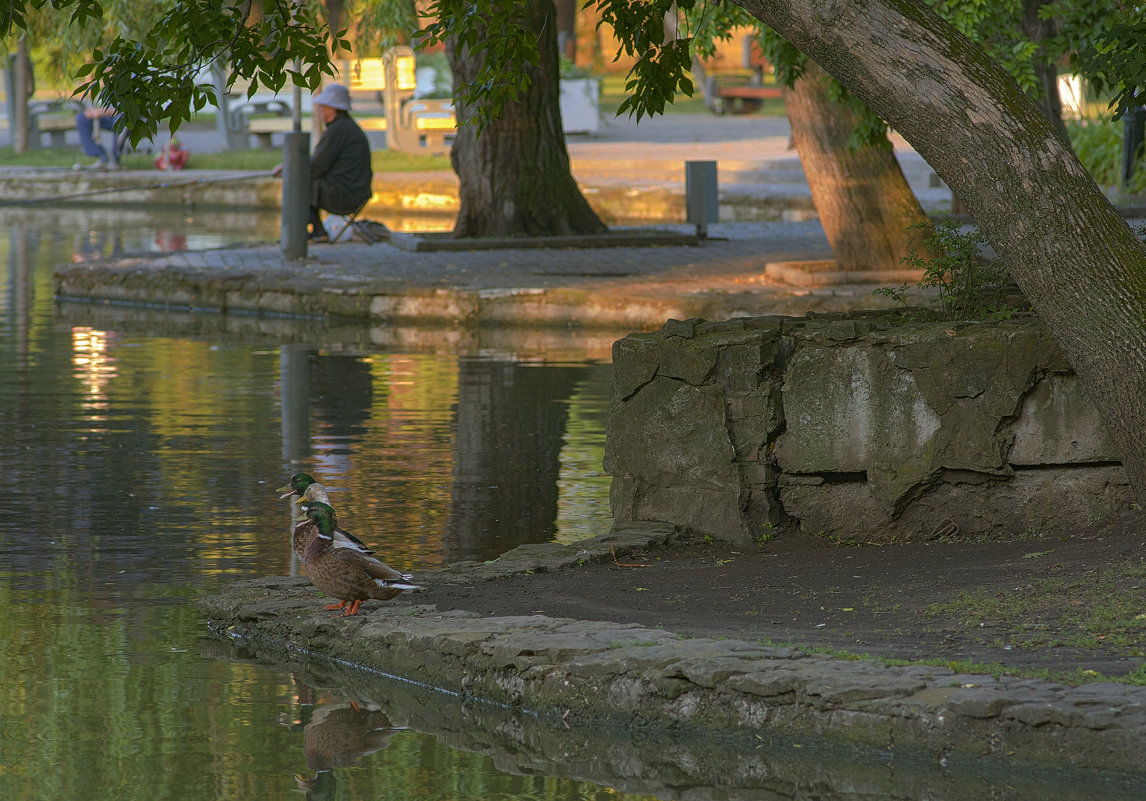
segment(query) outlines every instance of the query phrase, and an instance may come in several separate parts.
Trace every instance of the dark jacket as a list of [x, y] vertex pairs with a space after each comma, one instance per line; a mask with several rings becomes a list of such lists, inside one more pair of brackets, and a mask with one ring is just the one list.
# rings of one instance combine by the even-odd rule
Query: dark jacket
[[311, 204], [334, 214], [347, 214], [355, 211], [372, 196], [372, 178], [370, 146], [365, 134], [356, 122], [345, 113], [340, 112], [325, 129], [311, 157], [310, 164], [311, 186]]

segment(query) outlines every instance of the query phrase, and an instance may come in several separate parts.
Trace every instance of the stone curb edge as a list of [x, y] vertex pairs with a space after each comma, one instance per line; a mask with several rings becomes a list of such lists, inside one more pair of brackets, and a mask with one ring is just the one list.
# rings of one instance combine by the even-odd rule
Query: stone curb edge
[[[340, 660], [365, 668], [411, 679], [457, 694], [521, 709], [556, 722], [688, 730], [706, 735], [814, 736], [882, 752], [898, 747], [932, 754], [938, 763], [1004, 759], [1013, 764], [1082, 772], [1109, 771], [1127, 774], [1121, 781], [1146, 788], [1146, 689], [1103, 682], [1072, 687], [1039, 680], [964, 674], [933, 666], [887, 666], [874, 661], [835, 659], [736, 640], [682, 639], [667, 631], [639, 626], [544, 617], [489, 617], [409, 603], [376, 605], [362, 618], [329, 618], [304, 578], [278, 577], [239, 582], [200, 603], [213, 633], [231, 640], [285, 644], [292, 652]], [[465, 564], [434, 574], [436, 580], [475, 581], [529, 569], [539, 570], [611, 557], [610, 544], [620, 557], [642, 543], [665, 540], [668, 530], [619, 532], [572, 546], [526, 546], [487, 565]]]

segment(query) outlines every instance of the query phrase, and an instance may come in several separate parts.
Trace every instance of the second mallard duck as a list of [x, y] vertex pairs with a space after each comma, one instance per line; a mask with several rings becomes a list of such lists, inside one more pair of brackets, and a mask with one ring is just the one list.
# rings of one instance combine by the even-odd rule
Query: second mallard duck
[[307, 542], [318, 531], [318, 526], [306, 513], [311, 509], [321, 509], [329, 518], [333, 527], [333, 548], [350, 548], [369, 556], [375, 552], [355, 535], [338, 527], [336, 514], [333, 508], [328, 504], [317, 501], [303, 500], [300, 506], [304, 516], [295, 526], [292, 533], [292, 547], [294, 552], [301, 561], [304, 557], [304, 553]]
[[338, 599], [340, 603], [327, 606], [326, 609], [347, 608], [343, 615], [356, 615], [362, 602], [369, 599], [388, 600], [407, 590], [423, 589], [412, 582], [412, 574], [401, 573], [388, 565], [353, 548], [335, 546], [335, 525], [328, 506], [312, 503], [307, 506], [306, 517], [315, 524], [315, 528], [308, 538], [304, 549], [303, 566], [312, 583], [323, 593]]

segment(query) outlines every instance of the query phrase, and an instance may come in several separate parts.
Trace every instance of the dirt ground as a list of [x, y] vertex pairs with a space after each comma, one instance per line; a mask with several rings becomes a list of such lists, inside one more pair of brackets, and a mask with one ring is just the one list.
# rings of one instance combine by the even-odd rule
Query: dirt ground
[[976, 543], [934, 543], [875, 547], [772, 542], [759, 547], [736, 547], [694, 536], [607, 563], [487, 581], [470, 586], [429, 584], [415, 602], [502, 616], [540, 614], [557, 617], [637, 623], [690, 636], [723, 637], [825, 648], [895, 658], [985, 663], [1072, 676], [1076, 681], [1097, 678], [1090, 671], [1113, 677], [1132, 673], [1146, 682], [1146, 515], [1138, 512], [1093, 525], [1069, 538]]

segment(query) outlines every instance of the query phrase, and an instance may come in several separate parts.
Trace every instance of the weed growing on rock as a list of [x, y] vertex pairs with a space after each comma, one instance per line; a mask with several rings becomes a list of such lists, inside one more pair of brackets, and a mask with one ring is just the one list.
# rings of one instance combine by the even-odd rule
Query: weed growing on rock
[[[922, 255], [912, 247], [902, 261], [907, 267], [924, 271], [918, 287], [922, 289], [937, 289], [938, 313], [946, 320], [1007, 319], [1012, 313], [1005, 303], [1011, 280], [1007, 271], [998, 261], [989, 261], [980, 255], [981, 249], [988, 244], [985, 237], [977, 228], [963, 233], [959, 224], [949, 217], [933, 224], [928, 222], [912, 225], [911, 230], [924, 230], [923, 241], [929, 253]], [[905, 304], [904, 295], [908, 287], [906, 283], [900, 287], [879, 287], [872, 294], [883, 295]], [[914, 316], [920, 318], [931, 318], [929, 311], [921, 311]]]

